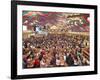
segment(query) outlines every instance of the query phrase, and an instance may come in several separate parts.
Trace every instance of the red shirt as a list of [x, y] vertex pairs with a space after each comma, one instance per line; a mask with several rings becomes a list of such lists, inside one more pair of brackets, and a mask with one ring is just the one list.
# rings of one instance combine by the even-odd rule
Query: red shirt
[[40, 63], [41, 62], [37, 59], [34, 59], [36, 60], [32, 63], [35, 65], [39, 65]]

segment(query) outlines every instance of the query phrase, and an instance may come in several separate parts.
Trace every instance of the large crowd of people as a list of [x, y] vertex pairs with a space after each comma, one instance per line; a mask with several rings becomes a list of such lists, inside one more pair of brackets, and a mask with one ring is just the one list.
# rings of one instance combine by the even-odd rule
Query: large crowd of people
[[84, 57], [82, 51], [83, 48], [86, 48], [88, 53], [89, 53], [89, 37], [81, 35], [71, 35], [67, 34], [69, 35], [61, 34], [49, 34], [46, 36], [39, 37], [33, 36], [29, 37], [31, 38], [23, 39], [23, 68], [40, 68], [55, 67], [59, 67], [76, 66], [84, 66], [89, 65], [89, 60]]

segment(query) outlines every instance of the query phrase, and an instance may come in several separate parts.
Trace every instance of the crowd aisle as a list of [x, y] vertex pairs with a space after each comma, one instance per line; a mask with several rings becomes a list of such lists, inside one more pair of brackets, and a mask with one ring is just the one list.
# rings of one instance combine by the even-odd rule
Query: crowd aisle
[[61, 67], [78, 66], [85, 66], [90, 64], [89, 58], [88, 56], [88, 60], [83, 54], [83, 49], [86, 50], [87, 54], [89, 54], [89, 37], [82, 35], [73, 35], [57, 34], [48, 34], [47, 36], [39, 37], [31, 36], [33, 37], [28, 38], [23, 40], [23, 68], [37, 68], [41, 67], [39, 68], [54, 67]]

